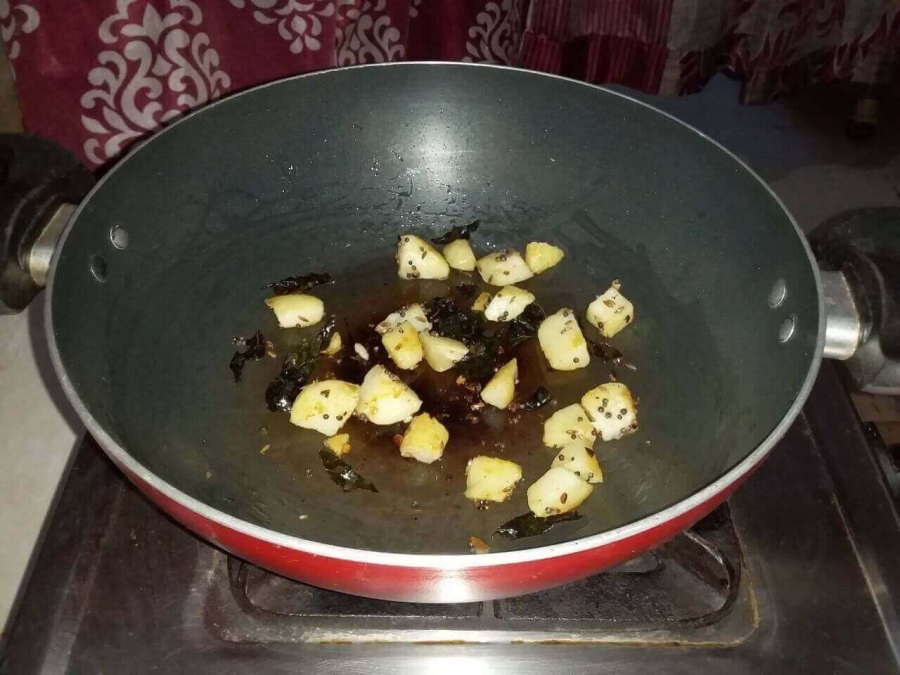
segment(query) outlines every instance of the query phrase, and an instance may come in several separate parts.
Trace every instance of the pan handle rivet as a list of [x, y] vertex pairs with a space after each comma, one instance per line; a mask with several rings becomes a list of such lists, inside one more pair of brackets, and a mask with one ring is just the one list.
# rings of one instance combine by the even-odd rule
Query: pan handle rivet
[[778, 336], [779, 343], [786, 343], [792, 338], [795, 332], [797, 320], [796, 315], [791, 315], [783, 321], [779, 329]]
[[775, 309], [782, 305], [786, 298], [787, 292], [785, 281], [782, 279], [778, 279], [775, 283], [768, 296], [768, 303], [771, 309]]
[[95, 279], [100, 282], [105, 282], [107, 278], [108, 270], [107, 264], [102, 255], [96, 254], [91, 256], [90, 263], [90, 270]]
[[112, 227], [109, 234], [111, 242], [116, 249], [123, 250], [128, 246], [129, 238], [128, 232], [120, 225], [117, 224]]

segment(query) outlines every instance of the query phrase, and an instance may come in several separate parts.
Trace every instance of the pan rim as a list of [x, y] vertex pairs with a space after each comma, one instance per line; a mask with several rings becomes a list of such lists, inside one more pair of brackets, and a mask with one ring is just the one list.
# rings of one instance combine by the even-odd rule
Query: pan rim
[[[351, 562], [418, 569], [465, 570], [547, 560], [615, 544], [677, 519], [712, 500], [751, 473], [771, 451], [797, 417], [810, 394], [821, 364], [825, 330], [824, 300], [818, 266], [808, 241], [793, 216], [780, 198], [762, 178], [738, 156], [714, 139], [673, 115], [629, 95], [605, 87], [560, 76], [501, 65], [434, 61], [410, 61], [359, 65], [296, 75], [265, 83], [222, 98], [188, 114], [136, 144], [100, 178], [69, 219], [51, 260], [44, 311], [49, 350], [54, 370], [69, 401], [89, 432], [115, 463], [170, 500], [216, 524], [266, 543], [303, 553]], [[795, 399], [779, 422], [756, 448], [724, 474], [680, 501], [652, 514], [612, 529], [579, 539], [537, 547], [475, 556], [466, 552], [443, 554], [423, 554], [376, 551], [329, 544], [271, 530], [223, 512], [191, 496], [159, 477], [138, 461], [110, 435], [86, 407], [75, 388], [62, 361], [53, 324], [53, 287], [58, 261], [67, 239], [84, 208], [110, 177], [124, 166], [148, 144], [194, 116], [250, 93], [286, 82], [314, 77], [326, 77], [352, 69], [397, 68], [424, 66], [446, 68], [477, 68], [509, 71], [531, 77], [563, 80], [567, 85], [591, 88], [644, 107], [685, 127], [730, 157], [763, 187], [788, 218], [806, 253], [816, 287], [818, 306], [818, 321], [816, 342], [806, 377]]]

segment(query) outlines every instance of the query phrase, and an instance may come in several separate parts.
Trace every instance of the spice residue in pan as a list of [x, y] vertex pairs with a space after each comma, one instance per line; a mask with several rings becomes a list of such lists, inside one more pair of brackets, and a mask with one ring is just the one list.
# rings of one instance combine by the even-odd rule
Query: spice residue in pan
[[582, 516], [576, 511], [547, 517], [536, 517], [533, 513], [529, 512], [516, 517], [506, 522], [497, 529], [496, 533], [505, 539], [514, 540], [526, 537], [531, 537], [546, 533], [556, 524], [580, 520]]
[[333, 283], [331, 275], [327, 273], [309, 273], [309, 274], [287, 277], [278, 281], [269, 283], [264, 286], [265, 289], [271, 289], [274, 295], [282, 295], [298, 293], [303, 293], [318, 286]]
[[327, 449], [320, 449], [319, 456], [324, 467], [331, 480], [340, 487], [345, 493], [357, 489], [362, 489], [377, 493], [378, 491], [374, 484], [364, 478], [351, 466], [346, 462], [335, 455]]
[[434, 244], [443, 245], [449, 244], [460, 239], [469, 239], [473, 233], [475, 233], [480, 225], [480, 221], [476, 220], [464, 226], [453, 226], [451, 230], [431, 240]]
[[233, 374], [235, 383], [240, 382], [242, 375], [244, 366], [247, 361], [256, 361], [262, 358], [266, 355], [267, 347], [267, 342], [263, 334], [258, 330], [251, 338], [236, 338], [233, 340], [235, 344], [247, 347], [243, 352], [239, 351], [235, 352], [230, 362], [230, 368]]

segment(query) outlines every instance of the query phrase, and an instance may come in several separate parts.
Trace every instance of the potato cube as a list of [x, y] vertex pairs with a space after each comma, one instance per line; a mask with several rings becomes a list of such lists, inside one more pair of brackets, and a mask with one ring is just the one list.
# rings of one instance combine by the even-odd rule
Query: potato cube
[[526, 248], [525, 257], [526, 263], [532, 272], [536, 275], [553, 267], [561, 261], [565, 255], [563, 250], [551, 244], [540, 242], [532, 242], [527, 244]]
[[324, 304], [319, 298], [304, 294], [290, 294], [275, 296], [265, 299], [265, 304], [273, 310], [281, 328], [306, 327], [311, 326], [321, 321], [324, 316]]
[[559, 466], [572, 472], [581, 479], [593, 484], [603, 482], [603, 477], [599, 463], [593, 450], [586, 448], [579, 442], [573, 441], [557, 451], [556, 456], [551, 466], [555, 467]]
[[491, 294], [487, 292], [481, 292], [474, 302], [472, 306], [472, 311], [479, 312], [484, 312], [486, 309], [491, 299]]
[[485, 310], [485, 316], [488, 320], [502, 322], [511, 321], [521, 315], [525, 308], [535, 300], [535, 296], [528, 291], [510, 285], [503, 288], [491, 299]]
[[596, 433], [586, 412], [581, 405], [576, 403], [558, 410], [544, 422], [543, 440], [544, 444], [550, 447], [561, 448], [574, 441], [588, 448], [592, 447], [595, 441]]
[[322, 353], [328, 356], [333, 356], [340, 352], [343, 346], [343, 342], [339, 332], [335, 331], [331, 336], [328, 343], [322, 351]]
[[570, 471], [560, 467], [553, 467], [527, 489], [527, 500], [529, 508], [536, 517], [546, 517], [565, 513], [576, 509], [593, 491], [593, 487]]
[[513, 400], [518, 376], [517, 360], [513, 358], [496, 372], [489, 382], [485, 385], [480, 394], [483, 401], [500, 409], [506, 409]]
[[421, 361], [423, 357], [423, 348], [417, 332], [410, 322], [406, 321], [382, 335], [382, 342], [388, 355], [398, 368], [406, 370], [414, 369]]
[[477, 261], [476, 266], [482, 278], [486, 283], [497, 286], [504, 286], [517, 283], [531, 278], [533, 274], [519, 253], [514, 250], [504, 250], [486, 255]]
[[461, 271], [472, 271], [475, 269], [476, 259], [474, 254], [468, 241], [464, 239], [458, 239], [446, 245], [443, 251], [444, 257], [451, 268]]
[[414, 235], [404, 234], [399, 237], [396, 259], [398, 266], [398, 276], [402, 279], [445, 279], [449, 276], [450, 268], [443, 256], [429, 243]]
[[338, 434], [325, 440], [324, 446], [334, 454], [339, 457], [348, 454], [351, 450], [350, 438], [349, 434], [343, 433], [345, 434]]
[[418, 332], [431, 329], [432, 325], [429, 321], [422, 305], [418, 303], [413, 303], [398, 310], [390, 314], [376, 326], [375, 330], [380, 334], [384, 334], [394, 329], [402, 323], [408, 321], [414, 328]]
[[607, 338], [613, 337], [634, 320], [635, 316], [633, 304], [619, 293], [619, 282], [614, 282], [612, 286], [594, 300], [588, 307], [586, 315], [587, 320], [598, 329], [603, 336]]
[[511, 461], [485, 456], [476, 456], [468, 462], [466, 469], [466, 488], [465, 497], [474, 501], [481, 501], [502, 502], [508, 499], [522, 477], [522, 471], [519, 465]]
[[599, 386], [589, 391], [582, 397], [581, 404], [588, 414], [595, 429], [604, 441], [616, 440], [635, 431], [638, 427], [636, 408], [632, 395], [627, 386], [619, 382], [612, 382]]
[[430, 464], [437, 460], [441, 457], [449, 439], [449, 434], [446, 428], [437, 420], [426, 413], [422, 413], [414, 417], [403, 437], [400, 447], [401, 456], [415, 459], [420, 462]]
[[538, 338], [540, 346], [551, 367], [556, 370], [569, 371], [585, 367], [591, 362], [587, 344], [573, 310], [564, 308], [543, 320], [538, 330]]
[[419, 336], [424, 352], [425, 359], [429, 366], [437, 372], [445, 372], [451, 368], [468, 354], [469, 348], [463, 343], [453, 339], [431, 335], [428, 331], [423, 331]]
[[366, 420], [378, 425], [389, 425], [409, 419], [421, 408], [422, 402], [415, 392], [396, 376], [381, 365], [376, 365], [369, 370], [359, 388], [359, 400], [356, 406], [356, 413]]
[[291, 411], [290, 422], [303, 428], [315, 430], [327, 436], [334, 436], [345, 423], [357, 405], [360, 395], [360, 389], [357, 385], [339, 380], [324, 380], [304, 386], [294, 402]]

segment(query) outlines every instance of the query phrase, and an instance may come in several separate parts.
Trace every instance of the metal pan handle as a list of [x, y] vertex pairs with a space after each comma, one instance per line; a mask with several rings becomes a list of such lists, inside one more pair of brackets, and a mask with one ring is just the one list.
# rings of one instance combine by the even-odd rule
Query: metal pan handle
[[826, 315], [825, 356], [842, 360], [855, 388], [874, 394], [900, 394], [900, 237], [897, 233], [900, 226], [900, 208], [877, 208], [850, 212], [835, 219], [836, 224], [814, 244], [820, 261], [832, 271], [822, 272]]
[[863, 340], [865, 332], [863, 319], [858, 301], [844, 273], [839, 271], [821, 271], [822, 290], [824, 295], [826, 320], [824, 352], [823, 357], [844, 361], [853, 357]]
[[29, 134], [0, 134], [0, 314], [12, 314], [23, 310], [45, 285], [54, 248], [77, 203], [88, 193], [95, 179], [72, 153], [55, 143]]

